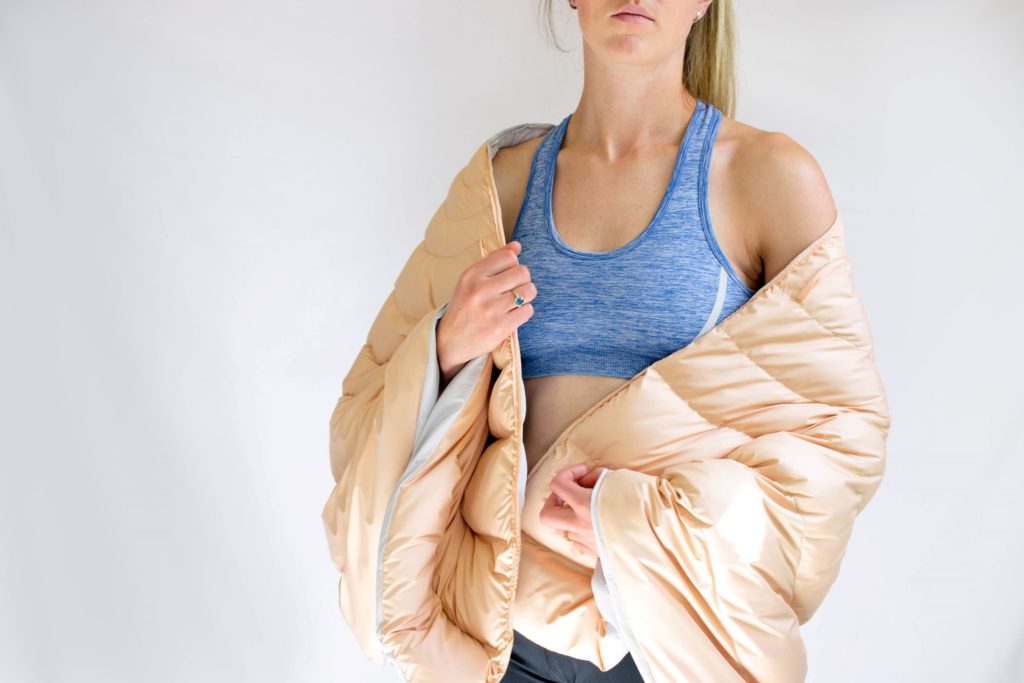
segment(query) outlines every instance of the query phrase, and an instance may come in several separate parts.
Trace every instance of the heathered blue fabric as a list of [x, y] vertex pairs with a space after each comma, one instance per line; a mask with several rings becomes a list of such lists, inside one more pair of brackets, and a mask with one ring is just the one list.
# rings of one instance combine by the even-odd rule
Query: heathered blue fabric
[[571, 114], [546, 133], [534, 154], [525, 195], [512, 237], [523, 245], [519, 260], [528, 267], [538, 294], [533, 301], [534, 315], [517, 329], [524, 378], [562, 374], [604, 375], [631, 378], [651, 364], [695, 340], [713, 312], [722, 268], [727, 273], [724, 303], [713, 324], [720, 322], [755, 293], [744, 285], [722, 252], [711, 227], [707, 206], [707, 177], [713, 143], [722, 114], [715, 106], [699, 99], [677, 153], [673, 174], [653, 217], [642, 233], [620, 248], [602, 252], [579, 251], [562, 242], [553, 223], [551, 201], [555, 163]]

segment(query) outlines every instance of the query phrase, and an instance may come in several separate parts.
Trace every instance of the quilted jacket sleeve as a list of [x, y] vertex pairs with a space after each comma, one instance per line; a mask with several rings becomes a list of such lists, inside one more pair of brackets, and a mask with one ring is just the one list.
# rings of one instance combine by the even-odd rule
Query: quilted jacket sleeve
[[[338, 593], [340, 609], [366, 655], [379, 666], [388, 660], [379, 640], [379, 572], [382, 561], [381, 532], [386, 526], [393, 495], [416, 459], [444, 437], [459, 438], [449, 433], [468, 424], [452, 420], [473, 390], [490, 379], [490, 354], [482, 354], [465, 365], [439, 396], [439, 371], [436, 352], [436, 324], [448, 306], [432, 300], [435, 292], [451, 291], [451, 283], [435, 281], [438, 259], [427, 250], [425, 240], [411, 254], [373, 322], [365, 342], [343, 380], [341, 393], [330, 418], [330, 463], [335, 485], [321, 512], [332, 562], [340, 574]], [[444, 268], [445, 276], [462, 268]]]
[[[769, 382], [784, 377], [793, 401], [758, 406], [749, 413], [763, 424], [791, 423], [788, 428], [748, 432], [744, 441], [722, 457], [676, 463], [654, 474], [624, 468], [604, 470], [591, 492], [592, 519], [599, 556], [592, 587], [604, 616], [632, 650], [659, 660], [653, 671], [673, 670], [699, 680], [803, 681], [806, 673], [805, 651], [798, 627], [812, 616], [835, 579], [856, 517], [875, 493], [884, 472], [885, 441], [891, 422], [868, 340], [849, 331], [865, 329], [849, 282], [849, 269], [835, 268], [822, 279], [821, 291], [793, 306], [786, 292], [770, 293], [790, 305], [773, 320], [772, 331], [759, 330], [764, 342], [762, 353], [744, 349], [759, 366], [757, 375]], [[776, 349], [799, 346], [820, 351], [806, 354], [778, 353]], [[715, 332], [730, 339], [729, 326]], [[645, 681], [662, 680], [648, 671]], [[649, 663], [637, 658], [642, 672]], [[743, 348], [741, 338], [729, 341]], [[766, 294], [764, 307], [773, 305]]]
[[[858, 415], [835, 416], [804, 431], [767, 434], [739, 447], [727, 458], [686, 463], [654, 476], [627, 469], [605, 469], [593, 490], [594, 528], [599, 548], [599, 572], [595, 571], [595, 595], [612, 604], [601, 611], [624, 639], [644, 640], [646, 629], [665, 625], [652, 616], [650, 606], [678, 603], [680, 590], [702, 625], [719, 623], [725, 633], [743, 633], [742, 639], [724, 638], [733, 658], [756, 672], [760, 663], [772, 665], [752, 678], [758, 681], [803, 681], [803, 661], [794, 662], [800, 670], [780, 670], [798, 639], [797, 626], [810, 618], [836, 576], [854, 518], [868, 500], [881, 466], [876, 460], [878, 432], [866, 425], [857, 425]], [[623, 582], [651, 589], [647, 600], [616, 600], [615, 589]], [[662, 594], [671, 583], [672, 600]]]

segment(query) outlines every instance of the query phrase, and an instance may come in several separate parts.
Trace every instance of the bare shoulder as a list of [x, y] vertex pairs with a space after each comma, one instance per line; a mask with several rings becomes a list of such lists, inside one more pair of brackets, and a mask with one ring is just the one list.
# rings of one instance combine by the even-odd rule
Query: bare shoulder
[[733, 171], [738, 186], [742, 188], [741, 198], [750, 220], [754, 250], [761, 262], [764, 282], [771, 280], [795, 257], [834, 223], [837, 212], [831, 192], [819, 163], [807, 149], [783, 132], [763, 130], [729, 118], [731, 137], [735, 139]]
[[495, 183], [501, 208], [503, 223], [507, 242], [511, 239], [522, 202], [524, 198], [531, 164], [535, 152], [543, 137], [539, 135], [519, 143], [500, 148], [496, 153], [492, 161]]

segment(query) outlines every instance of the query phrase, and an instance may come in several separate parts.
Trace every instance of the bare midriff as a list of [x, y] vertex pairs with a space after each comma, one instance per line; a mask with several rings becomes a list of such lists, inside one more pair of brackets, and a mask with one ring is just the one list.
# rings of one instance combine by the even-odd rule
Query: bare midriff
[[529, 473], [533, 471], [535, 464], [569, 425], [596, 403], [629, 379], [620, 377], [585, 375], [552, 375], [524, 379], [527, 407], [524, 428], [524, 445]]

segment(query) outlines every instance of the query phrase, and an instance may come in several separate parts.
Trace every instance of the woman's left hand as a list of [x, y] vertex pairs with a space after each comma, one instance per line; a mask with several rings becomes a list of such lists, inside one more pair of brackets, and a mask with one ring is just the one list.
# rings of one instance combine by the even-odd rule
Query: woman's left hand
[[585, 462], [563, 468], [558, 471], [551, 483], [552, 492], [544, 503], [539, 515], [540, 522], [561, 532], [567, 532], [567, 537], [577, 549], [596, 558], [598, 554], [592, 524], [590, 501], [593, 487], [604, 468], [599, 466], [591, 469]]

